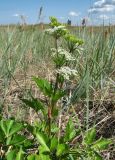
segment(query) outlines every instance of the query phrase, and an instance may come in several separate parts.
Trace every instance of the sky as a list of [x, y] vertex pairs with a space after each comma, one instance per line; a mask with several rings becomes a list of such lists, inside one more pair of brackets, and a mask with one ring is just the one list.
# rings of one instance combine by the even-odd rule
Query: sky
[[8, 24], [21, 23], [21, 20], [20, 15], [21, 15], [25, 18], [27, 23], [30, 24], [35, 24], [39, 22], [38, 18], [39, 12], [41, 6], [43, 7], [41, 20], [39, 20], [45, 22], [43, 23], [47, 23], [49, 22], [49, 18], [50, 16], [54, 16], [58, 18], [58, 20], [62, 22], [62, 23], [67, 22], [68, 18], [71, 19], [72, 23], [73, 24], [77, 25], [81, 24], [82, 19], [85, 18], [87, 19], [87, 23], [90, 25], [91, 24], [102, 24], [103, 22], [108, 24], [109, 23], [115, 24], [115, 0], [0, 0], [0, 24]]

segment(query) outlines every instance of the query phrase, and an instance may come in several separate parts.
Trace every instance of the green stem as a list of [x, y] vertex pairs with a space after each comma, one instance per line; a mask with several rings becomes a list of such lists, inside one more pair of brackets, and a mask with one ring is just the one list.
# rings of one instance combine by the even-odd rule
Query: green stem
[[[48, 114], [48, 133], [50, 138], [51, 134], [51, 130], [52, 120], [52, 113], [54, 109], [55, 104], [52, 100], [51, 103], [49, 100]], [[53, 94], [55, 95], [58, 88], [58, 84], [59, 74], [58, 72], [56, 76], [55, 88], [54, 89], [54, 93]], [[57, 57], [58, 55], [58, 47], [57, 40], [58, 40], [55, 36], [55, 47], [57, 51]], [[58, 67], [57, 65], [56, 68]]]
[[51, 134], [51, 123], [53, 122], [51, 121], [52, 111], [50, 105], [48, 108], [48, 134], [50, 138]]

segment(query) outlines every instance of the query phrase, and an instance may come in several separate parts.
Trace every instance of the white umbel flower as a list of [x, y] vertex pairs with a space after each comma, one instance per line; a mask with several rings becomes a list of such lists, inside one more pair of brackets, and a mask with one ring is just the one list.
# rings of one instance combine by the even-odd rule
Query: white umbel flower
[[54, 26], [56, 27], [50, 29], [46, 29], [45, 32], [49, 34], [52, 34], [60, 30], [64, 30], [62, 31], [66, 30], [64, 31], [68, 30], [64, 27], [66, 26], [60, 26], [62, 25], [58, 26]]
[[64, 28], [66, 27], [61, 25], [60, 26], [56, 26], [52, 29], [55, 31], [62, 29], [63, 30], [68, 30]]
[[53, 57], [55, 57], [55, 56], [57, 53], [58, 51], [58, 55], [64, 55], [64, 56], [67, 61], [72, 61], [76, 59], [74, 58], [73, 58], [69, 52], [64, 49], [60, 47], [59, 47], [57, 51], [55, 48], [53, 48], [51, 49]]
[[69, 68], [68, 66], [63, 66], [65, 67], [61, 67], [61, 68], [57, 70], [57, 73], [61, 74], [65, 79], [70, 80], [68, 79], [72, 76], [77, 76], [77, 71], [74, 69]]
[[45, 33], [51, 34], [55, 31], [52, 29], [47, 29], [46, 28]]

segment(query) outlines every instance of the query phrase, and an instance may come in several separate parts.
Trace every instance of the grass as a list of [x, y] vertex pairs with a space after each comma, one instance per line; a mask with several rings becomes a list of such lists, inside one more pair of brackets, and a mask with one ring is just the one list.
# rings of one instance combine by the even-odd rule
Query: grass
[[[83, 101], [86, 102], [87, 114], [87, 124], [88, 126], [89, 108], [89, 101], [98, 101], [98, 103], [102, 103], [104, 101], [114, 101], [115, 81], [114, 83], [115, 69], [115, 31], [114, 33], [115, 27], [94, 27], [93, 28], [89, 27], [83, 29], [82, 27], [70, 27], [71, 32], [79, 38], [83, 39], [84, 43], [83, 47], [80, 50], [73, 53], [76, 58], [76, 60], [72, 63], [70, 65], [76, 68], [78, 72], [78, 76], [74, 85], [74, 91], [71, 97], [71, 102], [74, 104], [79, 101]], [[1, 104], [8, 98], [8, 94], [11, 89], [12, 84], [23, 90], [27, 88], [31, 86], [31, 75], [42, 74], [42, 76], [48, 76], [47, 73], [48, 69], [46, 69], [47, 65], [49, 68], [49, 73], [53, 66], [49, 64], [51, 63], [50, 47], [54, 47], [54, 41], [49, 36], [44, 34], [44, 30], [41, 29], [40, 26], [25, 26], [25, 29], [18, 26], [9, 26], [1, 27], [0, 30], [0, 74], [1, 85], [0, 90], [2, 95], [0, 100]], [[61, 45], [65, 47], [66, 46], [64, 41], [60, 41]], [[42, 70], [42, 73], [39, 71]], [[49, 26], [45, 26], [46, 28]], [[28, 83], [28, 79], [30, 80]]]
[[[115, 62], [115, 26], [111, 27], [92, 27], [94, 28], [89, 27], [85, 28], [77, 27], [70, 27], [71, 32], [79, 38], [83, 39], [84, 43], [83, 48], [82, 46], [82, 51], [76, 51], [73, 55], [76, 57], [76, 61], [72, 65], [77, 69], [78, 73], [78, 79], [76, 79], [77, 82], [71, 99], [72, 103], [77, 103], [75, 102], [79, 100], [94, 101], [114, 100], [114, 96], [112, 99], [109, 95], [111, 91], [114, 92], [115, 82], [114, 84]], [[44, 68], [42, 62], [49, 65], [51, 57], [50, 52], [50, 47], [53, 47], [54, 43], [49, 36], [44, 34], [44, 30], [41, 29], [40, 26], [25, 26], [25, 29], [18, 26], [0, 27], [0, 59], [1, 57], [0, 66], [0, 78], [2, 82], [1, 90], [4, 91], [3, 95], [6, 95], [11, 81], [13, 80], [21, 87], [19, 83], [16, 75], [21, 73], [24, 80], [24, 84], [26, 87], [26, 80], [29, 75], [28, 74], [32, 70], [37, 72], [39, 66]], [[63, 47], [65, 42], [60, 42]]]

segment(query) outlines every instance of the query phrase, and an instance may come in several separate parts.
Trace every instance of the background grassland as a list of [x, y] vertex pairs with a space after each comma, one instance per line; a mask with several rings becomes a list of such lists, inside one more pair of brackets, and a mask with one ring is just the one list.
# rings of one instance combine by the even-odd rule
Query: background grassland
[[[48, 35], [44, 34], [44, 30], [42, 30], [40, 26], [8, 26], [0, 28], [0, 63], [0, 77], [1, 81], [5, 84], [3, 85], [5, 90], [6, 90], [13, 75], [16, 79], [15, 75], [17, 71], [22, 70], [23, 74], [26, 74], [30, 67], [31, 66], [32, 71], [35, 71], [40, 64], [41, 69], [45, 67], [41, 65], [43, 61], [45, 64], [49, 63], [51, 64], [50, 60], [51, 56], [50, 52], [50, 48], [52, 48], [54, 44], [53, 40]], [[77, 51], [73, 54], [75, 54], [76, 60], [72, 65], [77, 69], [78, 73], [79, 81], [77, 84], [84, 83], [83, 80], [88, 77], [89, 88], [92, 92], [91, 93], [91, 98], [93, 94], [100, 90], [102, 97], [102, 92], [105, 87], [111, 84], [112, 87], [114, 87], [114, 81], [115, 55], [115, 27], [110, 27], [88, 27], [83, 29], [82, 27], [69, 27], [71, 32], [79, 38], [83, 39], [84, 43], [81, 51]], [[65, 42], [60, 41], [61, 46], [66, 47]], [[45, 26], [46, 29], [49, 26]], [[86, 79], [85, 83], [87, 83]]]
[[[23, 94], [27, 94], [27, 90], [34, 90], [34, 94], [37, 94], [31, 78], [34, 75], [36, 75], [48, 78], [50, 80], [52, 77], [53, 64], [51, 60], [51, 56], [50, 49], [54, 46], [54, 42], [52, 38], [44, 33], [44, 29], [39, 25], [31, 26], [1, 26], [0, 29], [0, 104], [1, 104], [0, 108], [10, 117], [10, 110], [13, 113], [18, 111], [19, 118], [22, 112], [20, 107], [14, 110], [12, 106], [20, 106], [19, 97], [23, 95]], [[87, 112], [86, 121], [89, 126], [90, 108], [95, 108], [95, 106], [107, 105], [110, 109], [112, 103], [112, 109], [111, 116], [115, 116], [114, 113], [114, 104], [115, 96], [114, 98], [115, 86], [115, 26], [103, 27], [84, 27], [86, 28], [78, 27], [73, 27], [67, 26], [71, 32], [79, 38], [83, 39], [84, 43], [81, 49], [74, 52], [75, 61], [71, 65], [76, 69], [78, 73], [77, 77], [73, 83], [73, 87], [71, 89], [71, 103], [75, 105], [79, 102], [83, 102]], [[65, 41], [60, 40], [59, 44], [64, 48], [67, 46]], [[44, 25], [44, 28], [48, 28], [48, 25]]]

